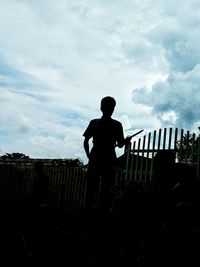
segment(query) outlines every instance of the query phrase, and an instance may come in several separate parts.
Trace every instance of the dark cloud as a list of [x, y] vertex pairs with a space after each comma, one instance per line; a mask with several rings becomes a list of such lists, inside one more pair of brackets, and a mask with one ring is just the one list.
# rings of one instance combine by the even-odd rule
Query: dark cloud
[[[137, 89], [133, 90], [133, 101], [135, 101], [146, 105], [152, 107], [152, 112], [160, 119], [163, 124], [168, 124], [175, 125], [179, 127], [188, 128], [193, 128], [194, 124], [200, 121], [200, 110], [199, 106], [200, 100], [200, 65], [197, 65], [193, 70], [186, 73], [182, 73], [178, 72], [171, 75], [165, 81], [154, 84], [151, 91], [149, 91], [144, 88]], [[170, 120], [170, 113], [171, 115], [171, 123]]]
[[161, 19], [160, 24], [153, 28], [148, 34], [148, 40], [153, 44], [160, 47], [166, 60], [168, 63], [168, 69], [166, 72], [166, 77], [164, 81], [155, 82], [150, 88], [143, 87], [143, 88], [134, 89], [132, 99], [134, 101], [152, 108], [152, 114], [160, 120], [163, 126], [173, 125], [179, 127], [191, 129], [197, 126], [200, 121], [200, 111], [199, 107], [200, 99], [200, 48], [198, 39], [200, 34], [199, 19], [199, 12], [197, 8], [197, 1], [188, 1], [181, 4], [178, 9], [171, 9], [165, 6], [165, 16]]
[[200, 61], [200, 50], [199, 46], [196, 46], [195, 41], [195, 35], [200, 33], [200, 32], [192, 32], [192, 28], [185, 31], [183, 24], [182, 26], [166, 27], [159, 27], [154, 30], [151, 34], [150, 39], [154, 42], [161, 45], [165, 52], [165, 56], [170, 66], [171, 70], [176, 71], [186, 72], [192, 70]]

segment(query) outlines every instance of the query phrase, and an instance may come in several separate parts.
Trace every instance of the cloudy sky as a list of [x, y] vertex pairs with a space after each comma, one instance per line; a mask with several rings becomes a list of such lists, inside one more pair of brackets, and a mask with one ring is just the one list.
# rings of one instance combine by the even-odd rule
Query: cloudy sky
[[82, 144], [83, 139], [82, 135], [90, 120], [100, 116], [99, 104], [102, 97], [109, 95], [115, 97], [117, 104], [113, 118], [120, 120], [124, 127], [125, 135], [144, 129], [144, 133], [163, 127], [177, 127], [195, 131], [200, 123], [200, 41], [200, 0], [192, 0], [73, 0], [0, 0], [0, 154], [20, 152], [35, 158], [79, 158], [85, 161], [85, 157]]

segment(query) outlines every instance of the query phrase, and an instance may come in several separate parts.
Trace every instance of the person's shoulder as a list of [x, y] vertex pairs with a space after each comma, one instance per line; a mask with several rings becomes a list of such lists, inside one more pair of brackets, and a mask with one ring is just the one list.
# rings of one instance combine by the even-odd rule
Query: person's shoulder
[[123, 124], [119, 121], [114, 119], [112, 119], [112, 123], [117, 127], [121, 127], [122, 125]]
[[90, 122], [91, 124], [95, 124], [95, 123], [99, 122], [100, 119], [98, 118], [94, 118], [96, 119], [92, 119]]
[[94, 118], [96, 119], [92, 119], [89, 124], [91, 126], [93, 126], [97, 125], [100, 119], [98, 118]]

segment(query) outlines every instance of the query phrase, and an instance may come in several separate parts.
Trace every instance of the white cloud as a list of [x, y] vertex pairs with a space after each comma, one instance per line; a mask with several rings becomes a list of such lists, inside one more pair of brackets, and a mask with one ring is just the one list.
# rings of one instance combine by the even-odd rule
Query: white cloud
[[[149, 1], [145, 0], [137, 1], [102, 1], [78, 0], [20, 1], [9, 0], [1, 1], [0, 16], [0, 97], [1, 109], [0, 120], [3, 127], [0, 133], [0, 148], [5, 153], [13, 150], [37, 157], [69, 157], [84, 156], [82, 145], [82, 134], [90, 119], [101, 116], [99, 106], [101, 98], [108, 94], [115, 97], [117, 101], [116, 111], [113, 116], [123, 122], [125, 134], [138, 129], [150, 130], [170, 121], [189, 127], [196, 123], [199, 114], [197, 107], [199, 74], [199, 20], [200, 14], [198, 10], [199, 1]], [[190, 115], [188, 115], [192, 104], [195, 105]], [[134, 96], [132, 102], [132, 91]]]

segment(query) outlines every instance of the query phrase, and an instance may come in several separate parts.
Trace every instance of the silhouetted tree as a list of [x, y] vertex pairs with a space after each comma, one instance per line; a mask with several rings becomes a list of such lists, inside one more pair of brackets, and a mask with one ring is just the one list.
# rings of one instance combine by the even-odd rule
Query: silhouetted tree
[[82, 161], [78, 158], [74, 159], [70, 158], [68, 159], [64, 159], [65, 165], [68, 165], [74, 167], [82, 167], [84, 165]]
[[1, 156], [0, 159], [4, 159], [2, 160], [9, 159], [29, 159], [29, 156], [26, 155], [22, 153], [16, 152], [18, 153], [7, 153]]
[[178, 140], [176, 144], [176, 148], [178, 152], [177, 155], [178, 162], [193, 165], [193, 164], [196, 165], [198, 157], [198, 151], [200, 147], [200, 139], [193, 134], [185, 134], [182, 139]]
[[84, 165], [81, 159], [77, 158], [73, 159], [74, 158], [68, 158], [70, 159], [64, 158], [66, 159], [53, 159], [52, 162], [53, 165], [63, 166], [76, 167], [83, 167]]

